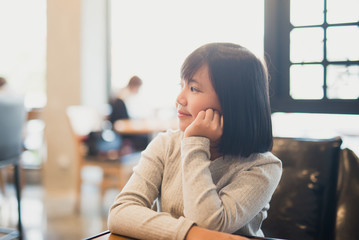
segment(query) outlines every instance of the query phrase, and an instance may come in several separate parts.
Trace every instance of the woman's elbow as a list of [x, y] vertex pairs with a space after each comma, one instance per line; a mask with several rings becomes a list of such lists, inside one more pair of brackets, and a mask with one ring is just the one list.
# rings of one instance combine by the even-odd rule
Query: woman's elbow
[[110, 209], [108, 215], [107, 222], [107, 226], [111, 233], [117, 233], [119, 231], [118, 228], [118, 223], [120, 207], [119, 205], [113, 205]]
[[107, 225], [109, 230], [110, 230], [111, 233], [116, 232], [116, 223], [115, 225], [116, 221], [113, 213], [113, 209], [110, 209], [107, 221]]
[[218, 212], [210, 215], [198, 216], [193, 219], [193, 220], [198, 226], [211, 230], [218, 231], [222, 231], [226, 230], [224, 217], [222, 212]]

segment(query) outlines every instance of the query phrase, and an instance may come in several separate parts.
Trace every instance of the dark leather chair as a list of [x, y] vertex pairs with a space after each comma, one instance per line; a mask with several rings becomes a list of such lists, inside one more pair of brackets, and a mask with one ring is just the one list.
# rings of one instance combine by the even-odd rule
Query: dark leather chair
[[334, 239], [335, 233], [336, 209], [336, 199], [337, 177], [339, 163], [340, 149], [342, 141], [340, 137], [331, 139], [305, 139], [283, 138], [275, 138], [272, 152], [283, 161], [283, 174], [280, 182], [271, 200], [271, 206], [268, 212], [268, 217], [263, 223], [262, 228], [266, 236], [271, 237], [276, 237], [293, 240], [329, 239]]
[[335, 239], [338, 240], [359, 239], [359, 227], [358, 227], [359, 209], [359, 159], [353, 151], [349, 149], [343, 149], [340, 155], [340, 159], [338, 171], [337, 192], [337, 197], [336, 195], [337, 203], [336, 225], [335, 228]]
[[356, 224], [359, 216], [359, 159], [352, 150], [340, 148], [342, 140], [338, 137], [331, 139], [310, 139], [274, 138], [273, 153], [283, 161], [283, 173], [282, 178], [271, 200], [271, 207], [268, 213], [268, 217], [263, 223], [262, 228], [266, 236], [271, 236], [293, 240], [300, 239], [319, 239], [334, 240], [359, 239], [359, 229]]
[[0, 228], [0, 232], [7, 234], [6, 239], [22, 238], [21, 208], [20, 199], [20, 187], [19, 162], [20, 156], [22, 152], [22, 131], [25, 121], [26, 113], [23, 102], [23, 98], [15, 96], [0, 96], [0, 168], [6, 167], [10, 165], [14, 165], [14, 181], [18, 206], [18, 229]]

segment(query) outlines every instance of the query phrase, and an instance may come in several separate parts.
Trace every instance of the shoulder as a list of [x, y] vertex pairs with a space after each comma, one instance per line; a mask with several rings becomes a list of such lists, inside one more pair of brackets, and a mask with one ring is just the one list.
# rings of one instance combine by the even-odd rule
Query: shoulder
[[233, 159], [241, 163], [242, 164], [253, 166], [253, 165], [272, 164], [277, 164], [281, 165], [281, 160], [271, 153], [272, 152], [267, 151], [269, 152], [259, 153], [255, 153], [246, 158], [242, 157], [233, 157]]
[[258, 153], [252, 154], [248, 157], [247, 158], [237, 157], [233, 157], [231, 158], [232, 168], [237, 170], [233, 170], [237, 172], [240, 168], [240, 171], [258, 171], [265, 175], [271, 175], [280, 177], [282, 172], [282, 161], [270, 152], [266, 152], [264, 153]]
[[256, 153], [252, 154], [248, 157], [234, 156], [226, 155], [225, 158], [227, 159], [231, 159], [232, 162], [236, 162], [237, 164], [246, 165], [257, 165], [269, 163], [281, 164], [281, 160], [274, 155], [270, 152], [265, 152], [263, 153]]
[[165, 132], [158, 133], [150, 143], [145, 151], [152, 151], [161, 152], [167, 154], [176, 151], [180, 149], [180, 143], [183, 137], [183, 133], [179, 130], [174, 130], [170, 129]]
[[279, 159], [270, 152], [263, 153], [258, 153], [250, 155], [248, 158], [232, 158], [232, 162], [231, 166], [228, 171], [229, 175], [236, 179], [241, 179], [237, 182], [244, 182], [246, 178], [249, 182], [260, 182], [263, 186], [267, 186], [269, 190], [270, 189], [274, 189], [277, 185], [281, 177], [282, 173], [282, 163], [280, 159]]
[[269, 163], [280, 164], [281, 166], [281, 160], [272, 153], [270, 152], [264, 152], [266, 153], [261, 153], [253, 154], [254, 161], [256, 161], [260, 163]]
[[169, 129], [167, 131], [158, 133], [154, 139], [152, 140], [155, 141], [160, 141], [171, 142], [176, 141], [174, 142], [181, 141], [183, 137], [183, 132], [178, 129], [177, 130]]
[[118, 91], [117, 97], [123, 99], [125, 102], [127, 99], [131, 94], [128, 88], [126, 87], [123, 88]]
[[258, 170], [261, 174], [266, 176], [270, 179], [277, 179], [278, 182], [281, 177], [282, 173], [282, 161], [270, 152], [264, 152], [266, 153], [261, 153], [253, 154], [249, 157], [253, 158], [251, 160], [252, 163], [251, 168], [254, 168]]
[[271, 172], [273, 171], [276, 172], [281, 173], [282, 169], [282, 164], [281, 160], [274, 155], [270, 152], [265, 152], [263, 153], [259, 153], [253, 154], [249, 156], [248, 160], [251, 164], [250, 163], [251, 167], [259, 167], [263, 169], [266, 169]]

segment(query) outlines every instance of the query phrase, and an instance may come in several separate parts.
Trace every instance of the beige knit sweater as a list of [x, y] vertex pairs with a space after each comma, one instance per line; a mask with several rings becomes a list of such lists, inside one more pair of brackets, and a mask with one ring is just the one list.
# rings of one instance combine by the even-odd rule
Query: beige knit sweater
[[[269, 152], [261, 154], [253, 154], [247, 158], [227, 156], [210, 161], [209, 140], [203, 137], [195, 137], [183, 138], [183, 132], [177, 130], [159, 134], [149, 145], [142, 154], [140, 162], [134, 169], [134, 173], [125, 187], [117, 197], [109, 212], [108, 226], [111, 232], [142, 239], [150, 239], [154, 240], [167, 239], [183, 240], [191, 226], [195, 224], [206, 228], [225, 232], [260, 236], [264, 236], [260, 228], [262, 221], [266, 218], [270, 199], [280, 179], [282, 170], [281, 161]], [[157, 198], [160, 208], [156, 211], [151, 209]]]

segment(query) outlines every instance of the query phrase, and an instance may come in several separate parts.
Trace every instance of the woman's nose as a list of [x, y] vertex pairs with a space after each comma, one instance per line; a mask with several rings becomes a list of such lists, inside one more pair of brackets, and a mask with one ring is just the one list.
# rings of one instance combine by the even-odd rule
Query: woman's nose
[[186, 101], [185, 94], [184, 90], [186, 89], [183, 88], [178, 95], [176, 99], [176, 103], [183, 106], [186, 105]]

